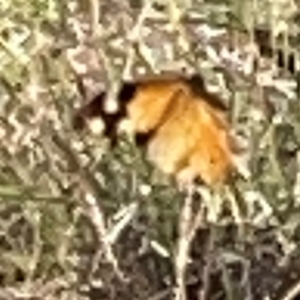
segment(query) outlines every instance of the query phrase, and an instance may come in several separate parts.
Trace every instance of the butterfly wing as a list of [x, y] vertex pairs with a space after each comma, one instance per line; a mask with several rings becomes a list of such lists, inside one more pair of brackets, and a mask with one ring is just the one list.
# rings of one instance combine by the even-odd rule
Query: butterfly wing
[[232, 160], [232, 152], [231, 141], [229, 135], [229, 128], [224, 117], [205, 102], [199, 100], [198, 107], [199, 116], [197, 129], [198, 128], [200, 137], [197, 141], [196, 145], [190, 155], [188, 164], [195, 174], [198, 174], [199, 176], [206, 184], [211, 185], [215, 184], [224, 180], [228, 177], [230, 171], [233, 167]]
[[199, 176], [209, 186], [225, 179], [232, 168], [232, 149], [229, 134], [229, 127], [225, 117], [225, 107], [219, 99], [211, 95], [206, 91], [202, 79], [186, 80], [182, 78], [172, 78], [164, 80], [158, 79], [129, 83], [124, 83], [118, 96], [120, 103], [120, 110], [112, 115], [103, 110], [103, 102], [105, 97], [103, 93], [81, 109], [77, 115], [77, 127], [81, 128], [84, 124], [88, 126], [88, 121], [98, 118], [102, 118], [105, 125], [104, 134], [111, 139], [115, 138], [120, 124], [125, 124], [122, 129], [135, 135], [144, 134], [151, 136], [145, 140], [149, 160], [165, 173], [173, 175], [179, 179], [188, 175], [188, 182]]
[[173, 96], [179, 91], [185, 88], [185, 87], [181, 82], [177, 81], [148, 81], [150, 82], [141, 83], [138, 88], [136, 93], [128, 104], [127, 109], [127, 115], [132, 131], [139, 133], [145, 133], [154, 130], [162, 124], [164, 119], [165, 115], [169, 113], [170, 107], [172, 104]]
[[200, 137], [200, 133], [197, 127], [197, 120], [198, 116], [196, 107], [189, 94], [185, 91], [181, 91], [173, 95], [171, 106], [170, 104], [168, 111], [162, 124], [157, 130], [148, 147], [148, 158], [152, 161], [164, 172], [168, 174], [175, 174], [187, 164], [189, 155], [195, 146]]
[[223, 112], [217, 110], [207, 102], [184, 91], [182, 91], [172, 98], [172, 105], [169, 106], [167, 116], [151, 140], [148, 147], [148, 158], [153, 162], [165, 173], [175, 175], [179, 181], [189, 183], [198, 177], [206, 184], [211, 185], [224, 180], [232, 167], [231, 154], [231, 148], [229, 136], [229, 129]]

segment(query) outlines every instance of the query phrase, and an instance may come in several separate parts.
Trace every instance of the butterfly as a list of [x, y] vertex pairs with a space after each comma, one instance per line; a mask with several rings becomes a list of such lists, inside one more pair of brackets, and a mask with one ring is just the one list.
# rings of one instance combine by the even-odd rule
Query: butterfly
[[77, 111], [74, 118], [74, 128], [81, 130], [87, 127], [93, 132], [100, 132], [115, 144], [121, 131], [133, 136], [137, 145], [146, 149], [147, 159], [164, 173], [174, 177], [182, 185], [190, 183], [197, 179], [210, 187], [226, 181], [234, 170], [233, 155], [234, 142], [230, 134], [230, 126], [226, 117], [227, 107], [217, 96], [207, 91], [203, 78], [196, 74], [189, 77], [177, 76], [145, 78], [140, 80], [123, 82], [117, 95], [118, 109], [113, 112], [106, 112], [105, 107], [106, 92], [102, 92]]

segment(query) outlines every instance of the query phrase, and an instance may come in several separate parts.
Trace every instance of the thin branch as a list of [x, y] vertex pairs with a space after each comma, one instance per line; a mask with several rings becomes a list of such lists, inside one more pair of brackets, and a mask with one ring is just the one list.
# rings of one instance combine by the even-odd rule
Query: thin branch
[[193, 205], [193, 190], [191, 187], [188, 191], [186, 198], [185, 196], [183, 207], [182, 207], [178, 225], [179, 235], [178, 240], [177, 253], [175, 258], [176, 278], [176, 285], [175, 300], [186, 300], [187, 298], [185, 284], [186, 270], [188, 262], [189, 254], [191, 232], [193, 216], [192, 203]]
[[300, 281], [299, 281], [291, 287], [286, 293], [283, 298], [279, 299], [282, 300], [292, 300], [297, 298], [295, 297], [300, 295]]
[[83, 201], [87, 208], [87, 212], [91, 219], [97, 233], [99, 241], [103, 247], [103, 249], [99, 249], [99, 254], [101, 254], [104, 250], [104, 254], [109, 263], [113, 266], [115, 271], [119, 278], [124, 279], [123, 274], [119, 268], [118, 262], [113, 252], [112, 245], [108, 243], [107, 238], [108, 234], [105, 222], [105, 217], [99, 201], [97, 201], [98, 197], [98, 192], [100, 188], [98, 183], [92, 175], [88, 171], [88, 170], [82, 167], [76, 156], [68, 145], [57, 133], [53, 132], [52, 135], [52, 139], [54, 143], [65, 155], [68, 160], [70, 165], [74, 168], [74, 172], [78, 177], [78, 182], [85, 196]]

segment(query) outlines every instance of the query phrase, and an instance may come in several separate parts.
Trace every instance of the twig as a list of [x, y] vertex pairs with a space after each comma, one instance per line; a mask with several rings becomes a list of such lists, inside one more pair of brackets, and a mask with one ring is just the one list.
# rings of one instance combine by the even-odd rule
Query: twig
[[193, 190], [191, 187], [188, 191], [187, 196], [185, 197], [179, 221], [179, 233], [177, 250], [177, 254], [175, 258], [176, 278], [176, 284], [175, 300], [187, 300], [186, 294], [185, 283], [185, 276], [188, 260], [190, 244], [191, 241], [190, 238], [192, 236], [191, 232], [193, 216], [192, 206], [193, 202]]
[[185, 273], [188, 259], [189, 243], [189, 238], [188, 240], [190, 226], [190, 222], [192, 215], [192, 195], [187, 195], [182, 209], [180, 218], [179, 223], [179, 230], [178, 247], [176, 259], [175, 263], [176, 269], [176, 277], [177, 287], [175, 299], [178, 300], [186, 300], [185, 281]]
[[139, 203], [135, 202], [130, 205], [126, 207], [126, 211], [123, 211], [123, 214], [119, 221], [111, 228], [107, 234], [106, 239], [111, 245], [115, 243], [118, 238], [123, 231], [132, 220], [136, 214], [136, 213], [138, 209], [138, 204]]
[[131, 42], [131, 45], [127, 51], [125, 65], [123, 69], [123, 74], [122, 79], [128, 79], [130, 78], [132, 66], [133, 66], [137, 55], [137, 50], [139, 43], [140, 45], [141, 37], [141, 30], [152, 6], [152, 2], [150, 1], [146, 1], [144, 6], [143, 7], [141, 12], [138, 17], [135, 25], [128, 35], [128, 40], [132, 41]]
[[0, 203], [2, 201], [1, 200], [10, 201], [21, 201], [19, 200], [26, 201], [38, 201], [56, 204], [61, 203], [68, 201], [68, 199], [62, 196], [53, 196], [45, 193], [45, 194], [40, 193], [37, 191], [32, 187], [17, 185], [0, 185]]
[[81, 188], [85, 195], [84, 204], [87, 205], [87, 212], [91, 219], [97, 233], [99, 241], [104, 248], [99, 251], [100, 255], [104, 250], [104, 254], [109, 263], [111, 263], [117, 275], [122, 279], [124, 279], [123, 274], [119, 268], [118, 262], [113, 252], [111, 244], [107, 240], [107, 235], [108, 235], [105, 223], [105, 218], [99, 202], [97, 201], [97, 197], [99, 189], [99, 185], [92, 175], [84, 168], [80, 164], [76, 156], [71, 149], [57, 133], [53, 132], [52, 135], [52, 139], [54, 143], [65, 155], [66, 159], [68, 159], [69, 163], [74, 169], [74, 173], [78, 175], [78, 182]]
[[206, 253], [206, 264], [204, 268], [203, 269], [203, 274], [202, 279], [203, 283], [203, 287], [199, 292], [199, 300], [205, 300], [207, 299], [210, 286], [210, 277], [213, 259], [212, 257], [212, 253], [214, 248], [215, 238], [215, 227], [214, 229], [212, 225], [210, 232], [210, 233], [207, 250]]
[[148, 300], [159, 300], [168, 298], [167, 296], [171, 294], [172, 293], [172, 289], [170, 288], [166, 288], [168, 289], [165, 289], [156, 293], [156, 294], [147, 299]]
[[13, 60], [17, 62], [22, 66], [26, 66], [28, 62], [29, 58], [26, 54], [24, 54], [18, 53], [17, 49], [14, 48], [11, 44], [7, 42], [1, 37], [0, 38], [0, 48], [2, 48]]
[[174, 0], [169, 0], [168, 3], [168, 10], [169, 18], [170, 26], [171, 24], [173, 30], [178, 34], [177, 37], [178, 44], [183, 51], [185, 53], [189, 52], [190, 46], [190, 44], [188, 40], [186, 31], [182, 23], [182, 17], [184, 14], [184, 9], [183, 7], [179, 7], [179, 5], [178, 1]]
[[89, 0], [90, 16], [90, 23], [92, 35], [92, 37], [94, 37], [98, 34], [97, 33], [99, 27], [100, 19], [100, 4], [101, 4], [99, 0]]
[[[102, 210], [100, 208], [96, 198], [91, 194], [87, 193], [85, 196], [85, 201], [87, 205], [88, 214], [96, 230], [99, 241], [101, 241], [106, 259], [111, 263], [118, 276], [123, 279], [124, 278], [123, 274], [119, 268], [119, 265], [117, 259], [114, 254], [113, 251], [111, 244], [108, 241], [107, 235], [108, 237], [108, 235], [106, 227], [104, 214]], [[100, 253], [102, 252], [100, 248]]]
[[280, 300], [291, 300], [296, 299], [295, 297], [300, 295], [300, 279], [297, 283], [292, 286]]

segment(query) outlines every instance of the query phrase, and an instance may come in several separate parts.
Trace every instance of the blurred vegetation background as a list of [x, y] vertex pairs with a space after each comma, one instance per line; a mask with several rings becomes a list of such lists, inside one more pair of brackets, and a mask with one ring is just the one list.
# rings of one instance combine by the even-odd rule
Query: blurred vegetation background
[[0, 299], [172, 299], [174, 283], [174, 257], [177, 238], [178, 217], [184, 196], [176, 190], [174, 183], [152, 168], [130, 141], [122, 140], [115, 151], [107, 151], [106, 140], [73, 132], [72, 118], [76, 109], [102, 89], [116, 90], [121, 80], [135, 78], [142, 74], [158, 74], [162, 72], [202, 72], [209, 88], [220, 95], [229, 106], [233, 129], [244, 149], [240, 164], [248, 178], [236, 183], [238, 199], [246, 209], [240, 220], [228, 215], [213, 215], [196, 233], [191, 246], [191, 255], [186, 278], [188, 299], [296, 299], [300, 294], [300, 120], [299, 1], [285, 0], [226, 0], [161, 0], [153, 1], [131, 0], [74, 0], [66, 1], [44, 0], [0, 0], [0, 278]]

